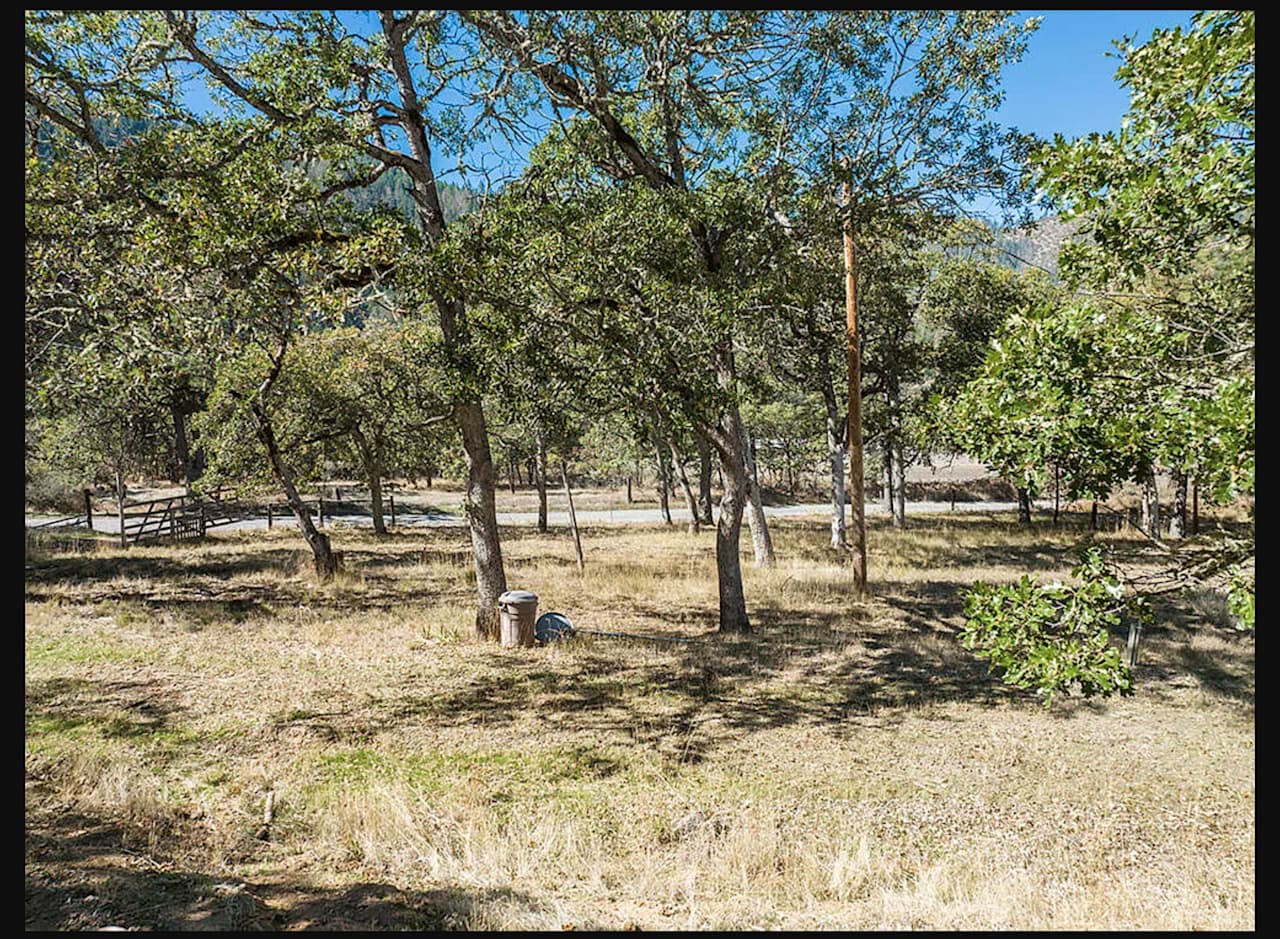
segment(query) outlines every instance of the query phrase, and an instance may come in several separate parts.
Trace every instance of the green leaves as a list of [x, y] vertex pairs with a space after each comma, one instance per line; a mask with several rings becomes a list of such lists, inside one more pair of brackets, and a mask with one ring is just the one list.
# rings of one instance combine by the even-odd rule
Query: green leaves
[[1080, 283], [1099, 287], [1116, 278], [1136, 282], [1152, 271], [1171, 276], [1181, 275], [1209, 241], [1252, 239], [1254, 227], [1254, 14], [1249, 11], [1197, 14], [1191, 30], [1158, 30], [1146, 45], [1123, 47], [1124, 61], [1116, 77], [1130, 89], [1130, 109], [1120, 132], [1067, 141], [1059, 137], [1035, 156], [1046, 190], [1085, 218], [1095, 240], [1064, 264], [1064, 272]]
[[993, 586], [979, 581], [965, 594], [965, 625], [960, 633], [963, 645], [1001, 671], [1004, 682], [1044, 695], [1046, 709], [1056, 693], [1077, 691], [1085, 697], [1133, 694], [1133, 679], [1118, 650], [1109, 645], [1109, 635], [1127, 615], [1147, 619], [1150, 611], [1139, 601], [1126, 600], [1123, 586], [1096, 546], [1086, 549], [1072, 575], [1082, 581], [1078, 587], [1056, 582], [1039, 586], [1026, 574], [1016, 585]]
[[1255, 624], [1255, 581], [1251, 567], [1247, 572], [1239, 566], [1232, 569], [1228, 595], [1229, 609], [1243, 627], [1253, 628]]

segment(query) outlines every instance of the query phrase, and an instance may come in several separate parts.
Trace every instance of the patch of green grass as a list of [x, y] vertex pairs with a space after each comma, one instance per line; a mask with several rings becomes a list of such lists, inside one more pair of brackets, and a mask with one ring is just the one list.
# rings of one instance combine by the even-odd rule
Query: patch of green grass
[[316, 784], [317, 791], [339, 788], [350, 790], [385, 782], [403, 783], [421, 791], [444, 792], [457, 787], [479, 786], [499, 796], [499, 801], [511, 801], [510, 792], [523, 793], [533, 800], [571, 792], [576, 784], [593, 782], [613, 776], [626, 768], [628, 757], [616, 748], [600, 749], [580, 745], [527, 751], [504, 750], [486, 751], [455, 750], [430, 753], [396, 753], [361, 747], [320, 755]]
[[26, 645], [26, 667], [47, 667], [59, 665], [81, 665], [97, 663], [149, 663], [156, 660], [157, 654], [153, 648], [125, 642], [107, 640], [99, 636], [90, 637], [74, 635], [46, 634], [28, 637]]

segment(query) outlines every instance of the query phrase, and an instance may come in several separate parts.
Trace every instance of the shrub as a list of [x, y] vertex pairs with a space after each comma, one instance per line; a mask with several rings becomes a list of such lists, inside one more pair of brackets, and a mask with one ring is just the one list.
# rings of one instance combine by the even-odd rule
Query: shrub
[[1015, 585], [994, 586], [978, 581], [965, 595], [966, 622], [960, 636], [964, 646], [1003, 672], [1002, 680], [1017, 687], [1037, 690], [1049, 707], [1056, 692], [1078, 689], [1085, 697], [1133, 694], [1133, 679], [1118, 650], [1109, 645], [1109, 629], [1119, 626], [1126, 615], [1146, 619], [1150, 614], [1144, 602], [1136, 598], [1126, 599], [1124, 587], [1097, 547], [1089, 547], [1072, 574], [1082, 581], [1078, 588], [1058, 582], [1038, 586], [1028, 575]]

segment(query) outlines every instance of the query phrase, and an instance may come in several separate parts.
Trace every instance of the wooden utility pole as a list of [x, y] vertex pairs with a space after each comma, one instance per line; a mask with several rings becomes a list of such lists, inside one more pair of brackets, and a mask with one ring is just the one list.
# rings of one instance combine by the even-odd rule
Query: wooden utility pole
[[[861, 376], [857, 313], [856, 264], [853, 234], [851, 185], [847, 180], [842, 183], [844, 257], [845, 261], [847, 318], [846, 339], [848, 366], [848, 446], [850, 458], [849, 499], [851, 510], [851, 523], [848, 538], [852, 553], [854, 588], [860, 594], [866, 594], [866, 534], [864, 501], [863, 440], [861, 414]], [[849, 165], [846, 158], [845, 169]]]

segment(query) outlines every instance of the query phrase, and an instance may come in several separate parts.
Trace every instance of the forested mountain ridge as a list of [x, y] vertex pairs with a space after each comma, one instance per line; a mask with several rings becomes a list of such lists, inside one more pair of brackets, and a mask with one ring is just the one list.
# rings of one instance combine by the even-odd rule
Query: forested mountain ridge
[[[356, 208], [365, 209], [378, 205], [391, 206], [407, 218], [415, 212], [408, 175], [398, 167], [392, 167], [369, 186], [353, 190], [348, 195]], [[478, 200], [478, 194], [471, 190], [442, 181], [437, 180], [437, 189], [446, 224], [450, 223], [471, 211]]]

